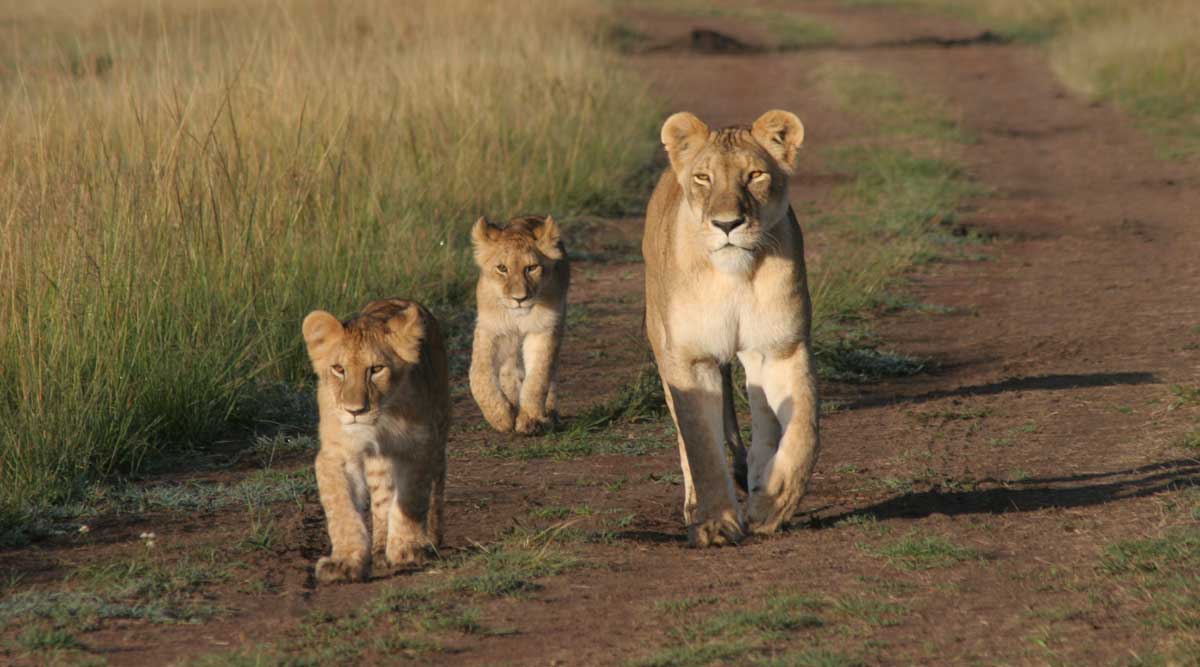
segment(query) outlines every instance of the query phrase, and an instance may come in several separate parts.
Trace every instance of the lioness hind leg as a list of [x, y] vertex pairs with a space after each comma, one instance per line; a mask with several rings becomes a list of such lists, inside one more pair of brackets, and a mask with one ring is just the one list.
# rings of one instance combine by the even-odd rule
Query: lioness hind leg
[[[743, 537], [744, 532], [724, 451], [724, 419], [720, 372], [715, 364], [696, 363], [689, 369], [672, 369], [662, 373], [670, 409], [680, 435], [681, 447], [681, 466], [685, 479], [685, 519], [688, 523], [689, 541], [694, 547], [735, 543]], [[688, 507], [694, 508], [688, 517]]]
[[[765, 438], [758, 456], [755, 450], [759, 446], [758, 423], [756, 419], [754, 442], [751, 452], [751, 493], [748, 506], [751, 529], [759, 534], [773, 532], [794, 514], [807, 487], [819, 452], [819, 416], [817, 387], [809, 349], [801, 344], [790, 356], [764, 359], [760, 378], [763, 396], [777, 424], [784, 428], [774, 453], [764, 456], [771, 440]], [[770, 426], [765, 414], [763, 420]]]
[[721, 367], [725, 444], [733, 459], [733, 474], [734, 480], [740, 489], [745, 493], [748, 489], [748, 473], [747, 454], [738, 425], [734, 394], [734, 389], [731, 364], [722, 364]]
[[751, 411], [752, 434], [747, 466], [747, 492], [752, 493], [759, 491], [765, 484], [767, 468], [776, 452], [782, 435], [782, 428], [767, 398], [763, 384], [764, 380], [764, 356], [760, 352], [740, 352], [739, 358], [746, 373], [746, 381], [747, 393]]
[[371, 562], [370, 537], [366, 522], [367, 509], [370, 501], [362, 466], [321, 451], [317, 457], [315, 466], [320, 499], [326, 518], [328, 532], [332, 546], [332, 555], [318, 559], [315, 570], [317, 580], [323, 583], [365, 580], [368, 574]]

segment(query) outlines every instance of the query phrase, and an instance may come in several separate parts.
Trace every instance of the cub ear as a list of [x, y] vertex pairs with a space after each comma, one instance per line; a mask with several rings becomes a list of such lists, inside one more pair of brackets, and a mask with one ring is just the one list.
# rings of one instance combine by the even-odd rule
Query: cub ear
[[425, 331], [420, 310], [414, 303], [402, 303], [393, 309], [393, 315], [386, 320], [387, 339], [399, 358], [408, 364], [417, 364], [420, 359], [420, 350]]
[[547, 215], [544, 220], [532, 230], [537, 243], [538, 250], [547, 257], [553, 260], [561, 260], [564, 255], [564, 249], [562, 245], [560, 228], [551, 215]]
[[500, 228], [488, 221], [485, 217], [481, 216], [474, 224], [472, 228], [471, 235], [475, 258], [478, 265], [482, 266], [483, 262], [482, 254], [487, 246], [499, 236]]
[[693, 114], [686, 112], [680, 112], [674, 114], [667, 119], [661, 130], [661, 140], [668, 154], [673, 170], [678, 174], [682, 173], [686, 166], [707, 142], [710, 132], [709, 127]]
[[780, 110], [770, 110], [758, 118], [752, 126], [752, 134], [756, 141], [766, 149], [779, 163], [789, 175], [794, 169], [798, 150], [804, 140], [804, 128], [798, 117], [791, 112]]
[[319, 360], [328, 353], [329, 348], [340, 340], [344, 331], [341, 322], [331, 314], [322, 310], [316, 310], [307, 315], [302, 324], [302, 332], [306, 343], [308, 354], [316, 369]]

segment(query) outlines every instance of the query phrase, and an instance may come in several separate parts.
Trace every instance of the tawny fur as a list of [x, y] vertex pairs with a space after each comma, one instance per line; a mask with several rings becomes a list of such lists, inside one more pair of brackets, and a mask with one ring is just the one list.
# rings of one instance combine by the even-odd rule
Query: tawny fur
[[303, 333], [318, 382], [320, 449], [316, 459], [316, 476], [333, 552], [316, 563], [316, 578], [323, 583], [363, 580], [369, 575], [373, 559], [385, 558], [390, 567], [419, 566], [426, 550], [440, 546], [450, 410], [446, 352], [438, 323], [431, 313], [415, 302], [397, 299], [371, 301], [359, 314], [343, 323], [325, 311], [313, 311], [304, 320]]
[[[678, 113], [666, 120], [661, 135], [672, 165], [661, 177], [649, 203], [643, 243], [646, 272], [647, 332], [677, 429], [685, 491], [684, 514], [692, 545], [735, 543], [748, 531], [770, 533], [793, 515], [809, 481], [819, 448], [818, 395], [810, 341], [810, 307], [801, 230], [788, 202], [788, 183], [803, 136], [803, 124], [789, 111], [769, 111], [751, 125], [713, 131], [692, 114]], [[745, 368], [754, 432], [748, 456], [748, 502], [745, 512], [739, 509], [723, 445], [733, 448], [736, 461], [745, 455], [734, 418], [727, 366], [737, 357]]]
[[557, 377], [559, 353], [565, 325], [570, 269], [559, 229], [552, 217], [526, 216], [498, 226], [480, 217], [472, 231], [475, 258], [480, 271], [476, 292], [478, 312], [470, 373], [470, 389], [486, 420], [498, 431], [535, 435], [548, 429], [557, 419]]

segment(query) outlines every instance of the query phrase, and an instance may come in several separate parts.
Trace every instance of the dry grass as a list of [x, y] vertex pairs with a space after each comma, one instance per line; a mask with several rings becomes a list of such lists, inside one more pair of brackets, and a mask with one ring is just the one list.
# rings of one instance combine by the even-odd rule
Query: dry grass
[[348, 5], [327, 0], [261, 2], [160, 0], [62, 1], [45, 7], [0, 0], [0, 424], [0, 515], [61, 495], [72, 483], [115, 469], [131, 469], [150, 453], [206, 443], [253, 413], [263, 382], [295, 382], [305, 375], [297, 332], [302, 314], [317, 306], [344, 314], [372, 297], [403, 294], [435, 303], [454, 302], [466, 292], [465, 226], [479, 214], [595, 212], [624, 204], [629, 177], [653, 152], [657, 113], [642, 86], [621, 70], [596, 38], [598, 17], [581, 2], [478, 3], [454, 0], [395, 3], [374, 0]]

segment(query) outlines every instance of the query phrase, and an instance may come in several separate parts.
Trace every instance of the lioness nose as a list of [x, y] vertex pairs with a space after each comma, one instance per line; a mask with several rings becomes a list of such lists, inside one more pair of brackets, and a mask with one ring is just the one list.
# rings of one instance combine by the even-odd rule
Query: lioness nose
[[745, 222], [744, 216], [729, 220], [719, 220], [713, 219], [711, 224], [721, 230], [727, 235], [731, 233], [736, 228], [740, 226]]
[[355, 405], [348, 405], [344, 405], [344, 409], [351, 414], [357, 416], [365, 413], [369, 410], [369, 406], [365, 404]]

